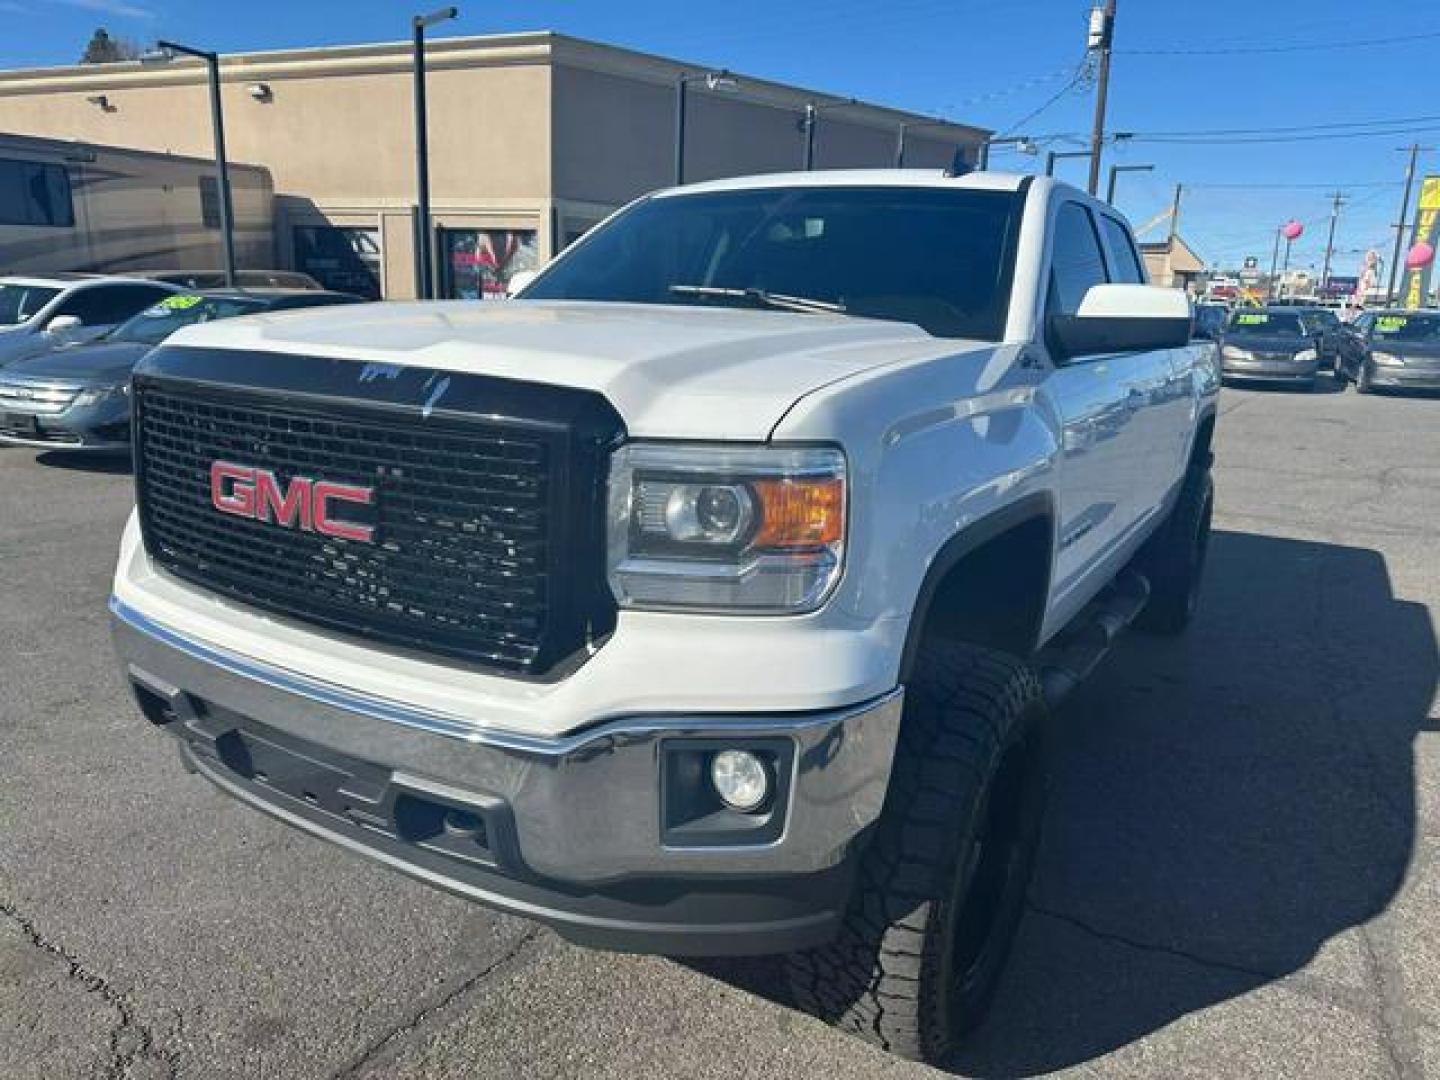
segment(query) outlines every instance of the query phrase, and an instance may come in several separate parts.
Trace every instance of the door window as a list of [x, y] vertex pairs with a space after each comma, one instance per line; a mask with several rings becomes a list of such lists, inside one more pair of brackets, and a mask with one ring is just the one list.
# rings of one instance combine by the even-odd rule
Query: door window
[[1101, 246], [1090, 212], [1078, 203], [1069, 202], [1062, 204], [1056, 219], [1051, 260], [1051, 280], [1047, 308], [1049, 314], [1075, 314], [1088, 290], [1094, 285], [1106, 283], [1108, 278]]
[[97, 286], [77, 291], [61, 303], [54, 314], [58, 316], [76, 316], [83, 326], [105, 326], [119, 323], [171, 294], [171, 291], [154, 286], [137, 284]]
[[510, 279], [517, 273], [536, 270], [539, 264], [537, 234], [535, 230], [473, 229], [444, 229], [440, 231], [441, 271], [441, 296], [451, 299], [504, 300]]
[[1113, 281], [1124, 283], [1145, 284], [1147, 279], [1129, 231], [1123, 224], [1114, 218], [1102, 214], [1100, 218], [1112, 256]]

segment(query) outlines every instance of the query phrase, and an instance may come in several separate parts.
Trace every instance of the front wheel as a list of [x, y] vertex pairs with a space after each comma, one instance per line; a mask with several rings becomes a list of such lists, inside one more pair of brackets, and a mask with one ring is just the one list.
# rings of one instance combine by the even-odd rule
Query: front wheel
[[1136, 621], [1137, 627], [1162, 635], [1178, 635], [1186, 629], [1196, 613], [1207, 554], [1213, 516], [1213, 481], [1209, 469], [1192, 466], [1183, 483], [1176, 503], [1166, 521], [1148, 542], [1138, 562], [1152, 585], [1150, 599]]
[[1372, 377], [1368, 364], [1362, 364], [1359, 370], [1359, 374], [1356, 383], [1356, 392], [1359, 394], [1369, 394], [1373, 392]]
[[798, 1005], [807, 1011], [902, 1057], [936, 1063], [944, 1061], [980, 1020], [994, 992], [1021, 914], [1038, 839], [1044, 799], [1042, 740], [1046, 710], [1039, 683], [1027, 664], [1006, 654], [962, 644], [935, 641], [922, 646], [914, 678], [907, 683], [904, 713], [885, 807], [863, 859], [847, 916], [834, 943], [787, 957], [788, 977]]

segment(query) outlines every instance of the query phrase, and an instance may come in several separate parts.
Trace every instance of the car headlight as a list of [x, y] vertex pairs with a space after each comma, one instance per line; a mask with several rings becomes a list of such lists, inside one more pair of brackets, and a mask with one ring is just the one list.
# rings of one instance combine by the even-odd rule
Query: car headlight
[[1403, 366], [1404, 362], [1400, 356], [1380, 351], [1374, 351], [1371, 355], [1374, 363], [1383, 366]]
[[1299, 352], [1295, 355], [1295, 360], [1299, 362], [1309, 362], [1318, 360], [1318, 355], [1316, 349], [1306, 349]]
[[1253, 359], [1253, 355], [1250, 351], [1236, 347], [1227, 345], [1222, 348], [1222, 356], [1227, 359], [1240, 360], [1249, 360]]
[[128, 381], [114, 386], [84, 389], [75, 398], [73, 405], [80, 407], [90, 407], [112, 399], [127, 398], [130, 392], [130, 387]]
[[629, 608], [702, 610], [716, 612], [791, 614], [815, 610], [829, 594], [840, 577], [846, 530], [847, 491], [845, 458], [837, 448], [634, 443], [619, 448], [612, 458], [609, 493], [608, 556], [610, 586], [620, 606]]

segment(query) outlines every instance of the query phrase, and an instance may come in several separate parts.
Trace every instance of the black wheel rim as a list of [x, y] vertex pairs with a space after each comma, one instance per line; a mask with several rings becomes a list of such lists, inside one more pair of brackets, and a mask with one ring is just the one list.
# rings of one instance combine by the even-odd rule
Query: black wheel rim
[[981, 827], [976, 834], [959, 877], [964, 892], [959, 898], [953, 935], [952, 968], [955, 988], [962, 999], [979, 992], [996, 972], [1008, 945], [1012, 923], [1023, 897], [1038, 802], [1039, 771], [1036, 767], [1034, 738], [1013, 745], [1004, 756], [989, 793]]

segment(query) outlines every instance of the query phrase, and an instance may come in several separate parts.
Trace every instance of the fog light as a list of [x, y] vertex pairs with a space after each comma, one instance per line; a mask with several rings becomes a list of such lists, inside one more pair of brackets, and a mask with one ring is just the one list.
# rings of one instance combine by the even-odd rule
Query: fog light
[[729, 808], [746, 813], [754, 812], [764, 804], [770, 795], [771, 781], [769, 771], [758, 756], [746, 750], [723, 750], [713, 757], [710, 770], [712, 782], [719, 797]]

